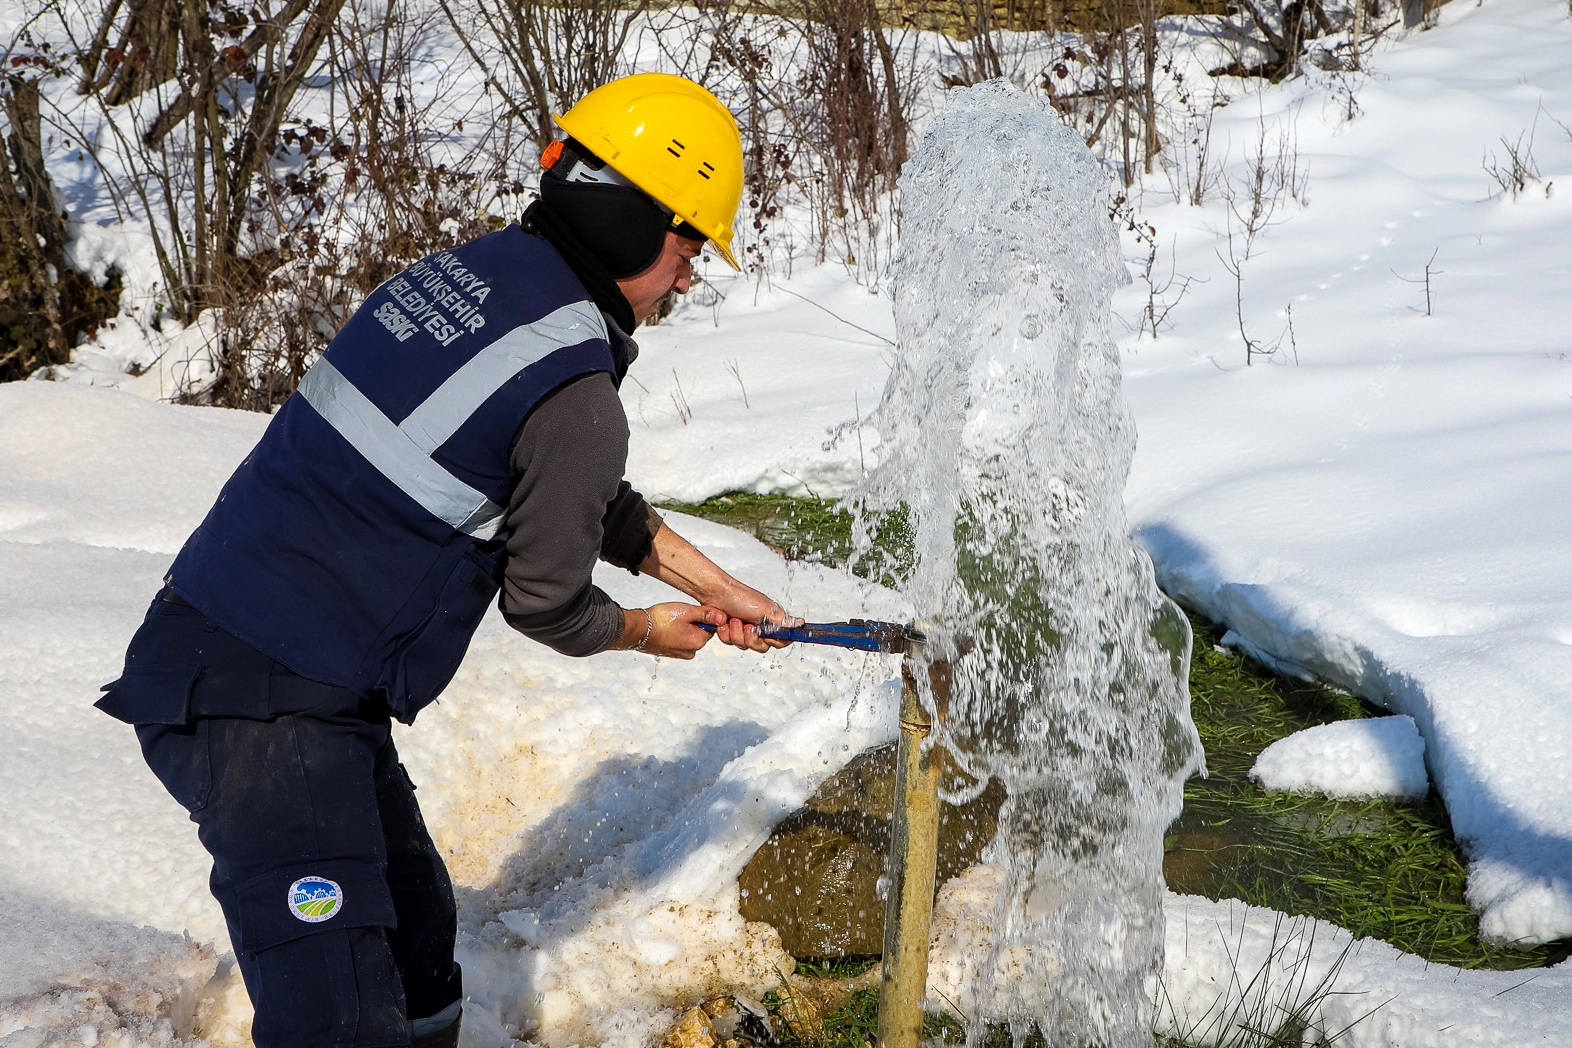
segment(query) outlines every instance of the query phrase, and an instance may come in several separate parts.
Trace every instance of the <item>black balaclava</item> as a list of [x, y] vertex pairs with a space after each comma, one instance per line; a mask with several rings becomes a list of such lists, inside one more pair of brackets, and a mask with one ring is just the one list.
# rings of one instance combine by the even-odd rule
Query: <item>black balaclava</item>
[[[668, 230], [701, 242], [705, 235], [683, 221], [673, 225], [672, 214], [643, 192], [629, 186], [590, 181], [570, 181], [565, 177], [580, 163], [600, 171], [606, 165], [571, 137], [541, 178], [540, 197], [525, 213], [525, 229], [539, 232], [562, 253], [601, 308], [631, 332], [632, 313], [614, 280], [636, 275], [653, 265], [660, 255]], [[604, 285], [609, 285], [619, 309], [607, 305]]]
[[631, 306], [605, 265], [577, 236], [572, 226], [555, 210], [536, 199], [527, 209], [520, 220], [525, 232], [539, 235], [553, 246], [568, 264], [600, 310], [612, 319], [625, 335], [630, 335], [636, 330], [637, 322]]

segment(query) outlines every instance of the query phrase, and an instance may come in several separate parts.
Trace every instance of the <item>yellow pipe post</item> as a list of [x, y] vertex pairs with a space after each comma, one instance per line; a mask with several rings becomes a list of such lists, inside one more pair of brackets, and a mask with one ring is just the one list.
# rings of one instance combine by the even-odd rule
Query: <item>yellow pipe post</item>
[[[903, 690], [896, 760], [895, 797], [877, 1029], [877, 1048], [917, 1048], [921, 1035], [935, 880], [938, 821], [938, 787], [941, 754], [938, 746], [922, 746], [932, 729], [932, 719], [922, 705], [910, 661], [903, 664]], [[938, 663], [928, 669], [940, 713], [948, 697], [948, 664]]]

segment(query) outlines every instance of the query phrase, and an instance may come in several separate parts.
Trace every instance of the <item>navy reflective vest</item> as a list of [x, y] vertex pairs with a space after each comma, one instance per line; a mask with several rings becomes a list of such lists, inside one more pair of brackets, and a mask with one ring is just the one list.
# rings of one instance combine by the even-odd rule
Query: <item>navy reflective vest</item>
[[576, 376], [604, 370], [619, 382], [627, 366], [627, 340], [603, 317], [561, 256], [548, 243], [512, 225], [460, 247], [424, 258], [378, 288], [353, 315], [277, 414], [176, 559], [170, 573], [172, 588], [227, 631], [299, 674], [384, 701], [406, 723], [449, 682], [500, 585], [505, 554], [504, 514], [515, 480], [509, 463], [512, 443], [530, 409], [545, 395]]

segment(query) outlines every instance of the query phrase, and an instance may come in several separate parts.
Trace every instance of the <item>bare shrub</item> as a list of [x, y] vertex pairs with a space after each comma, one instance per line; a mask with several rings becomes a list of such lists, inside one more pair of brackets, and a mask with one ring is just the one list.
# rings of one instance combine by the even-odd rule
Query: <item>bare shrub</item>
[[1244, 259], [1235, 247], [1235, 236], [1231, 220], [1226, 233], [1226, 253], [1222, 250], [1217, 250], [1217, 256], [1235, 283], [1235, 304], [1237, 328], [1246, 349], [1246, 364], [1251, 367], [1257, 357], [1269, 358], [1277, 352], [1277, 344], [1268, 345], [1251, 334], [1247, 326], [1243, 302], [1244, 272]]
[[[258, 180], [246, 220], [250, 293], [222, 309], [212, 353], [218, 371], [211, 384], [185, 391], [187, 400], [266, 410], [285, 399], [365, 295], [403, 266], [431, 252], [455, 246], [501, 226], [501, 215], [523, 192], [494, 161], [483, 171], [451, 166], [440, 151], [450, 129], [462, 131], [465, 119], [487, 121], [488, 113], [456, 113], [441, 103], [442, 89], [421, 91], [406, 57], [429, 43], [438, 23], [397, 0], [364, 0], [347, 5], [330, 34], [324, 71], [332, 87], [330, 124], [293, 121], [279, 134], [280, 171]], [[513, 131], [505, 121], [490, 124], [491, 132], [507, 140]]]
[[1503, 135], [1499, 140], [1505, 154], [1504, 158], [1497, 155], [1493, 149], [1489, 150], [1482, 159], [1483, 170], [1499, 188], [1502, 194], [1508, 194], [1515, 201], [1531, 182], [1542, 180], [1533, 151], [1534, 127], [1521, 133], [1511, 142]]
[[1425, 316], [1433, 316], [1432, 276], [1443, 274], [1443, 271], [1433, 270], [1433, 264], [1439, 253], [1438, 247], [1426, 262], [1422, 278], [1406, 278], [1394, 270], [1390, 270], [1396, 278], [1406, 283], [1417, 284], [1423, 283], [1425, 298]]
[[[150, 25], [167, 26], [171, 5], [160, 0], [130, 3], [117, 36], [133, 50], [101, 49], [98, 41], [110, 39], [122, 5], [111, 2], [85, 56], [79, 84], [101, 108], [102, 125], [114, 136], [120, 167], [104, 169], [109, 189], [123, 209], [148, 216], [168, 306], [175, 317], [188, 325], [203, 308], [230, 305], [246, 293], [253, 268], [242, 260], [242, 239], [258, 178], [276, 146], [286, 114], [345, 0], [292, 0], [278, 7], [264, 0], [244, 11], [221, 2], [173, 4], [179, 20], [172, 37], [161, 38], [157, 46], [144, 42]], [[129, 110], [130, 121], [119, 119], [119, 108]], [[166, 60], [176, 47], [179, 61]], [[127, 133], [128, 122], [142, 130]]]
[[542, 148], [553, 139], [552, 112], [561, 112], [583, 95], [625, 73], [626, 48], [633, 30], [651, 6], [649, 0], [439, 0], [456, 34], [518, 116], [528, 121], [537, 147]]
[[0, 381], [26, 378], [40, 369], [66, 363], [78, 333], [92, 334], [98, 324], [118, 310], [120, 279], [114, 273], [102, 288], [66, 264], [67, 224], [59, 208], [45, 162], [39, 77], [64, 73], [47, 42], [35, 49], [8, 48], [6, 66], [15, 72], [0, 79], [0, 243]]
[[[742, 261], [762, 280], [777, 262], [788, 268], [804, 234], [816, 261], [839, 260], [873, 283], [894, 241], [894, 186], [907, 155], [912, 102], [927, 71], [908, 42], [908, 28], [891, 27], [876, 0], [766, 0], [745, 4], [728, 0], [709, 0], [692, 8], [663, 12], [653, 35], [674, 71], [706, 85], [738, 116], [745, 158], [744, 213], [739, 216]], [[807, 218], [807, 229], [792, 227], [787, 210]]]
[[[106, 141], [95, 156], [113, 202], [122, 214], [145, 218], [160, 268], [159, 306], [184, 325], [202, 324], [206, 367], [187, 367], [176, 391], [181, 400], [265, 410], [283, 401], [363, 296], [404, 263], [500, 225], [493, 210], [516, 203], [524, 188], [506, 179], [502, 162], [517, 131], [510, 113], [462, 112], [437, 103], [442, 86], [415, 83], [414, 58], [429, 46], [441, 16], [392, 0], [265, 0], [243, 10], [219, 0], [173, 6], [181, 19], [173, 41], [180, 59], [171, 68], [156, 49], [135, 44], [170, 8], [160, 0], [109, 1], [92, 40], [80, 47], [79, 89], [86, 92]], [[452, 165], [441, 149], [468, 116], [483, 128], [480, 171]], [[300, 89], [314, 75], [314, 103], [328, 110], [327, 120], [294, 116]]]
[[1202, 206], [1221, 181], [1221, 166], [1213, 150], [1212, 135], [1216, 111], [1227, 103], [1214, 83], [1209, 97], [1200, 104], [1198, 112], [1188, 107], [1188, 97], [1180, 100], [1187, 107], [1179, 133], [1170, 140], [1176, 145], [1160, 154], [1175, 200], [1197, 207]]
[[1269, 128], [1264, 115], [1257, 120], [1257, 140], [1247, 153], [1243, 179], [1222, 181], [1222, 193], [1234, 218], [1238, 222], [1244, 237], [1243, 260], [1249, 260], [1256, 239], [1265, 229], [1275, 224], [1278, 209], [1291, 200], [1304, 205], [1308, 199], [1308, 169], [1300, 166], [1293, 118]]

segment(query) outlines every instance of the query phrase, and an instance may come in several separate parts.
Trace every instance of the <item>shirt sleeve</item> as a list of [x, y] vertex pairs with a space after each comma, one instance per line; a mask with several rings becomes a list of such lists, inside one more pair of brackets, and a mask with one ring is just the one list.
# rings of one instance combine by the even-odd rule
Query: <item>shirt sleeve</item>
[[[500, 603], [506, 621], [521, 633], [566, 655], [587, 656], [609, 649], [622, 634], [624, 618], [620, 607], [590, 581], [598, 556], [631, 569], [649, 554], [651, 512], [641, 496], [623, 480], [629, 437], [627, 420], [609, 374], [595, 373], [578, 378], [551, 393], [534, 408], [514, 442], [511, 461], [517, 481], [508, 508], [507, 565]], [[641, 552], [637, 538], [641, 528], [646, 535]]]

